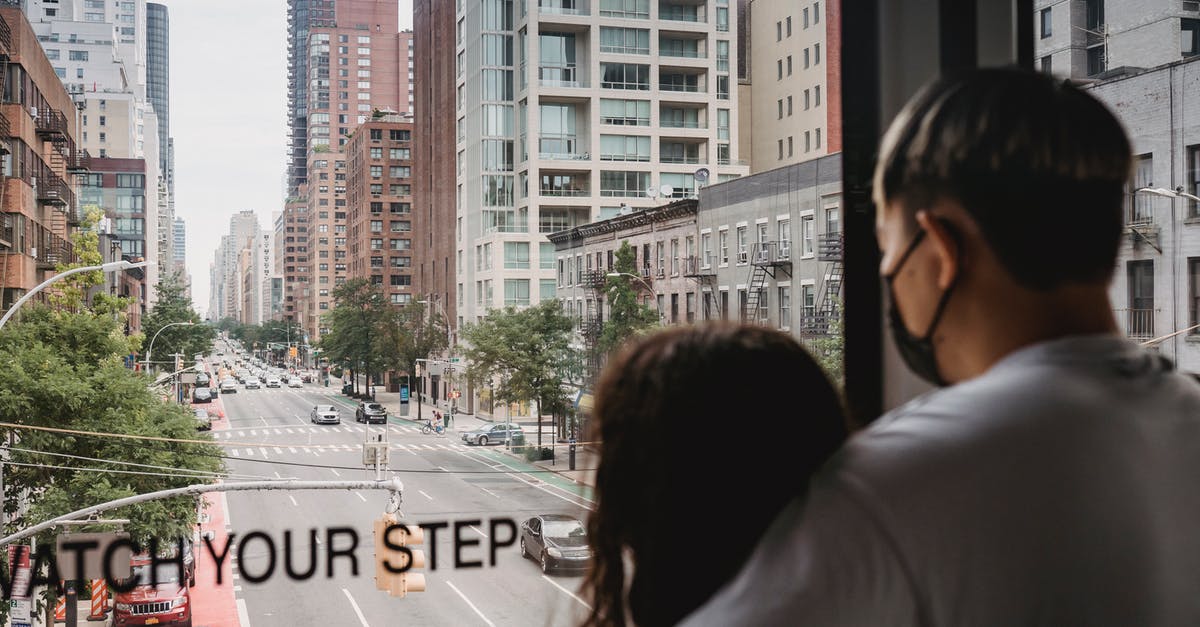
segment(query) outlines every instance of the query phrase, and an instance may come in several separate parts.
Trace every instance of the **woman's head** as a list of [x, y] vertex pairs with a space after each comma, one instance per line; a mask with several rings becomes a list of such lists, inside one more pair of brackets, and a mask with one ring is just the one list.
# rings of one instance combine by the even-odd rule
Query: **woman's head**
[[[591, 624], [624, 624], [626, 611], [638, 625], [673, 625], [702, 604], [739, 569], [770, 522], [788, 501], [804, 492], [811, 475], [843, 442], [847, 432], [836, 393], [815, 361], [789, 336], [759, 327], [707, 324], [669, 329], [636, 342], [608, 363], [597, 387], [592, 439], [600, 440], [601, 457], [596, 476], [596, 508], [588, 522], [595, 563], [586, 583], [594, 598]], [[627, 598], [622, 557], [627, 551], [634, 565]]]

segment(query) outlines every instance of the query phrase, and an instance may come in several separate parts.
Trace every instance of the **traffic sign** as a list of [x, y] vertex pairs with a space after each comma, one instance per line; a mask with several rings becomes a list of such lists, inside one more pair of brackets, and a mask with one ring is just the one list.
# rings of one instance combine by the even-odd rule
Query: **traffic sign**
[[458, 363], [460, 362], [460, 358], [458, 357], [451, 357], [449, 361], [452, 363]]

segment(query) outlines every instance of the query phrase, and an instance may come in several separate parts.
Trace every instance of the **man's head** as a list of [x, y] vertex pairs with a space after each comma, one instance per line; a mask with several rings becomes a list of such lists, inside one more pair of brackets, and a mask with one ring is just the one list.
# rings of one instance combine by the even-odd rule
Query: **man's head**
[[1004, 303], [1007, 292], [1016, 297], [1053, 299], [1056, 294], [1083, 290], [1103, 291], [1116, 262], [1125, 186], [1131, 167], [1131, 147], [1118, 121], [1102, 104], [1084, 91], [1041, 74], [1015, 69], [987, 69], [938, 80], [919, 92], [897, 117], [883, 139], [874, 180], [878, 238], [883, 255], [881, 273], [892, 280], [893, 301], [912, 336], [937, 343], [942, 332], [955, 333], [964, 314], [979, 320], [971, 302], [993, 299]]

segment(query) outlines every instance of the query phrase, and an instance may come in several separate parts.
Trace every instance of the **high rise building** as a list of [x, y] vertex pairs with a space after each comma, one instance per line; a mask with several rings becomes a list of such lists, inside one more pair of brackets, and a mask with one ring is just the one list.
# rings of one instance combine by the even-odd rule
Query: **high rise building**
[[454, 57], [456, 18], [453, 4], [434, 0], [415, 0], [414, 5], [414, 127], [413, 156], [415, 228], [421, 235], [413, 238], [414, 294], [435, 296], [444, 305], [447, 318], [455, 330], [461, 326], [461, 319], [457, 314], [457, 304], [463, 297], [456, 255], [456, 242], [462, 232], [456, 230], [456, 186], [445, 183], [456, 178], [456, 131], [455, 116], [448, 113], [454, 109], [456, 93]]
[[750, 99], [739, 112], [743, 133], [750, 134], [752, 171], [759, 172], [813, 159], [840, 150], [840, 52], [835, 46], [840, 26], [840, 0], [821, 0], [797, 3], [766, 0], [750, 0], [748, 10], [751, 21], [749, 30], [750, 68]]
[[[147, 97], [154, 109], [158, 120], [159, 165], [162, 173], [170, 173], [173, 168], [171, 163], [172, 151], [169, 146], [170, 126], [169, 103], [169, 20], [168, 8], [164, 5], [156, 3], [147, 3], [146, 15], [147, 25], [146, 31], [147, 55]], [[172, 178], [169, 174], [165, 178], [170, 182]]]
[[[285, 314], [301, 322], [314, 341], [322, 333], [321, 316], [333, 307], [332, 290], [347, 279], [347, 218], [345, 144], [356, 127], [368, 120], [375, 111], [398, 112], [410, 102], [411, 81], [408, 60], [410, 32], [398, 32], [398, 4], [384, 0], [341, 0], [313, 4], [294, 0], [289, 5], [291, 62], [289, 79], [292, 159], [288, 184], [294, 191], [284, 210], [306, 215], [305, 254], [292, 254], [291, 273], [285, 257]], [[296, 166], [298, 133], [303, 132], [304, 168]], [[285, 255], [289, 244], [297, 249], [299, 242], [285, 242]], [[295, 58], [303, 50], [304, 62]], [[290, 222], [285, 215], [285, 235]]]
[[186, 223], [182, 218], [176, 217], [173, 222], [172, 236], [173, 240], [173, 256], [172, 258], [174, 270], [186, 274]]
[[346, 145], [348, 218], [347, 223], [348, 277], [366, 279], [382, 288], [392, 304], [403, 305], [413, 299], [412, 251], [414, 235], [414, 215], [412, 211], [412, 124], [410, 115], [391, 114], [374, 117], [357, 128]]
[[247, 324], [260, 324], [271, 317], [273, 261], [271, 235], [270, 231], [264, 233], [260, 227], [256, 213], [252, 210], [243, 210], [231, 217], [229, 230], [214, 253], [214, 260], [210, 266], [211, 293], [208, 317], [214, 320], [231, 318]]
[[1200, 7], [1196, 2], [1168, 0], [1084, 0], [1072, 2], [1054, 2], [1050, 0], [1036, 0], [1034, 4], [1035, 23], [1034, 32], [1037, 63], [1041, 70], [1072, 79], [1102, 78], [1131, 69], [1152, 68], [1200, 55]]
[[697, 195], [698, 187], [746, 175], [750, 168], [739, 164], [736, 74], [737, 11], [723, 4], [680, 0], [600, 0], [590, 3], [559, 0], [531, 3], [486, 0], [458, 4], [455, 47], [457, 140], [456, 253], [467, 260], [456, 268], [462, 295], [457, 312], [472, 323], [493, 307], [531, 305], [554, 296], [554, 249], [545, 234], [620, 214], [623, 206], [642, 208]]
[[17, 8], [0, 7], [0, 53], [6, 58], [3, 67], [7, 84], [22, 87], [7, 94], [0, 105], [0, 152], [5, 153], [5, 175], [0, 180], [0, 309], [6, 310], [30, 290], [55, 274], [56, 265], [75, 261], [76, 253], [69, 238], [80, 222], [81, 213], [70, 181], [81, 165], [76, 150], [77, 123], [74, 104], [40, 45], [33, 29], [23, 13]]

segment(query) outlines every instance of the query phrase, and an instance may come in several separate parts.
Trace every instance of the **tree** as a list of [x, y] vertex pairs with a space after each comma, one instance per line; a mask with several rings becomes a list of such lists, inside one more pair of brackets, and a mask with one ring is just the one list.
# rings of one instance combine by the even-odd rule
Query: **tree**
[[[320, 340], [320, 346], [331, 363], [347, 363], [351, 370], [366, 373], [369, 383], [371, 374], [380, 372], [384, 363], [383, 351], [378, 350], [381, 329], [391, 318], [391, 308], [380, 286], [363, 279], [351, 279], [334, 290], [335, 307], [323, 318], [329, 330]], [[357, 393], [357, 378], [352, 376], [352, 380]]]
[[658, 326], [659, 316], [655, 310], [638, 302], [640, 281], [627, 275], [636, 275], [637, 269], [634, 250], [625, 240], [615, 253], [614, 272], [619, 275], [607, 277], [606, 290], [610, 312], [609, 318], [604, 323], [596, 347], [604, 355], [609, 355], [631, 337], [642, 334]]
[[[154, 342], [152, 347], [147, 344], [147, 349], [153, 348], [155, 354], [160, 356], [155, 361], [159, 364], [170, 363], [169, 355], [180, 353], [189, 361], [192, 355], [210, 352], [216, 331], [212, 326], [202, 323], [185, 294], [185, 287], [180, 273], [176, 271], [163, 277], [157, 285], [158, 300], [143, 320], [142, 329], [147, 342]], [[193, 322], [192, 326], [177, 325], [166, 328], [170, 323]]]
[[423, 360], [446, 349], [448, 340], [446, 325], [447, 321], [438, 313], [430, 309], [425, 302], [411, 301], [400, 308], [393, 309], [377, 335], [381, 344], [378, 348], [383, 356], [385, 367], [409, 374], [416, 372], [417, 360]]
[[[165, 401], [148, 387], [146, 376], [124, 367], [121, 358], [131, 350], [120, 319], [88, 311], [63, 313], [36, 307], [27, 312], [19, 323], [6, 325], [0, 337], [0, 418], [2, 422], [104, 434], [132, 434], [182, 440], [209, 440], [210, 436], [198, 432], [189, 408]], [[93, 504], [142, 493], [207, 482], [177, 471], [131, 467], [120, 462], [210, 473], [222, 472], [221, 450], [207, 443], [137, 441], [124, 438], [2, 427], [0, 437], [10, 444], [5, 467], [3, 507], [11, 521], [5, 533]], [[130, 519], [125, 528], [137, 542], [147, 545], [152, 538], [164, 543], [191, 535], [196, 520], [198, 501], [193, 497], [181, 497], [112, 510], [110, 517]], [[53, 531], [39, 537], [39, 542], [53, 542]], [[115, 470], [146, 472], [151, 474], [123, 474]]]
[[492, 383], [494, 398], [507, 402], [535, 400], [538, 408], [538, 446], [541, 446], [541, 416], [548, 411], [554, 416], [563, 415], [569, 403], [563, 384], [565, 375], [575, 355], [570, 343], [574, 322], [562, 312], [560, 301], [550, 300], [520, 311], [511, 307], [501, 310], [493, 310], [479, 323], [465, 326], [462, 333], [466, 346], [464, 354], [468, 362], [467, 375], [469, 380]]
[[[832, 382], [838, 389], [842, 388], [844, 381], [844, 339], [840, 315], [832, 315], [829, 325], [828, 333], [811, 339], [807, 343], [810, 352]], [[834, 311], [841, 311], [840, 303], [835, 307]]]

